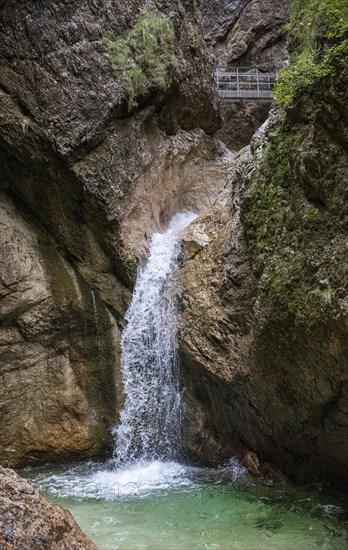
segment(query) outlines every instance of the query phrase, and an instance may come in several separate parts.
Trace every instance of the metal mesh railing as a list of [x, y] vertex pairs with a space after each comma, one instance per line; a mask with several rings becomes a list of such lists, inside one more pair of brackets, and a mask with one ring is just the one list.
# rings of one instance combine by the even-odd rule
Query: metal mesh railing
[[278, 76], [278, 70], [274, 69], [270, 71], [262, 71], [258, 68], [228, 67], [217, 67], [215, 70], [215, 80], [219, 95], [222, 99], [233, 100], [244, 98], [255, 99], [264, 99], [273, 100], [273, 88]]

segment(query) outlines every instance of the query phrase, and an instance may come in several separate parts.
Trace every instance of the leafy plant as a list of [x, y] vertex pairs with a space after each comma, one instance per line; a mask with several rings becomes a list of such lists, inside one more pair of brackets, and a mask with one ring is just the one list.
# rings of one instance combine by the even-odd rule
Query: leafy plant
[[151, 88], [158, 88], [164, 90], [168, 87], [170, 80], [170, 68], [177, 66], [177, 62], [174, 51], [174, 30], [171, 22], [166, 16], [156, 16], [144, 10], [126, 37], [115, 37], [113, 31], [108, 29], [104, 32], [103, 40], [106, 45], [107, 54], [110, 58], [114, 68], [121, 80], [128, 97], [128, 108], [136, 107], [138, 96], [145, 96], [149, 93]]
[[275, 99], [278, 104], [286, 106], [316, 83], [322, 78], [341, 70], [347, 66], [348, 46], [348, 2], [344, 0], [310, 0], [305, 3], [301, 0], [293, 0], [291, 18], [286, 28], [289, 38], [289, 46], [292, 59], [292, 63], [281, 71], [275, 87]]

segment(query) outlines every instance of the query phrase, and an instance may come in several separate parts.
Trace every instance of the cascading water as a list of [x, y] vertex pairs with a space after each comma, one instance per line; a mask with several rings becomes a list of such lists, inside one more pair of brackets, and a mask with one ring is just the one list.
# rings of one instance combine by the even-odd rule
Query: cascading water
[[[104, 549], [162, 549], [182, 550], [188, 548], [228, 548], [232, 550], [275, 550], [312, 548], [319, 550], [346, 550], [347, 533], [345, 520], [347, 507], [345, 501], [331, 496], [288, 487], [283, 484], [268, 484], [249, 476], [244, 468], [234, 459], [220, 469], [199, 468], [180, 463], [180, 419], [182, 411], [175, 348], [175, 309], [171, 299], [171, 274], [178, 256], [180, 231], [194, 219], [194, 214], [181, 214], [174, 217], [166, 233], [154, 235], [147, 264], [140, 270], [131, 304], [126, 316], [128, 323], [122, 337], [122, 372], [124, 380], [125, 402], [117, 435], [115, 458], [102, 463], [90, 462], [58, 467], [48, 466], [23, 473], [48, 497], [69, 508], [82, 528]], [[96, 297], [92, 294], [97, 335], [100, 331]]]
[[116, 442], [115, 457], [118, 464], [122, 465], [139, 460], [174, 459], [179, 451], [182, 408], [182, 401], [179, 386], [178, 366], [175, 345], [175, 312], [170, 293], [170, 276], [179, 252], [179, 235], [197, 216], [192, 213], [180, 213], [171, 220], [168, 230], [162, 234], [156, 233], [152, 239], [147, 263], [139, 272], [131, 303], [125, 317], [128, 323], [123, 333], [121, 344], [122, 348], [121, 367], [124, 385], [125, 402], [121, 415], [121, 422], [116, 431]]

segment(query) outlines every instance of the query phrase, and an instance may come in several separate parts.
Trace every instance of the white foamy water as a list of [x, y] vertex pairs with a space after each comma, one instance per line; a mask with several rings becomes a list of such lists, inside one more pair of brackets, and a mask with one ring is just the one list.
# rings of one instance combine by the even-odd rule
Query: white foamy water
[[156, 490], [164, 490], [170, 488], [188, 486], [193, 484], [189, 477], [189, 472], [186, 467], [175, 462], [151, 461], [141, 461], [129, 467], [119, 468], [114, 471], [107, 472], [103, 471], [97, 472], [94, 477], [94, 481], [96, 485], [104, 489], [104, 493], [113, 486], [120, 496], [124, 496], [145, 495]]
[[137, 497], [145, 497], [154, 493], [164, 493], [168, 490], [191, 488], [195, 486], [194, 478], [199, 469], [183, 465], [173, 461], [162, 461], [140, 461], [129, 466], [115, 467], [114, 461], [104, 464], [84, 464], [76, 466], [67, 470], [48, 474], [42, 473], [37, 476], [35, 482], [42, 492], [52, 497], [63, 498], [113, 501], [118, 498]]
[[179, 253], [179, 235], [197, 216], [192, 213], [180, 213], [171, 220], [168, 230], [162, 234], [156, 233], [151, 241], [147, 263], [139, 272], [130, 306], [125, 317], [128, 324], [124, 330], [121, 342], [122, 351], [121, 366], [125, 397], [120, 424], [115, 431], [116, 439], [115, 458], [119, 466], [142, 460], [171, 460], [177, 457], [180, 446], [180, 433], [182, 409], [182, 400], [179, 387], [179, 378], [175, 339], [176, 328], [174, 308], [170, 293], [170, 277]]
[[143, 460], [121, 467], [117, 467], [113, 459], [103, 464], [90, 462], [76, 465], [67, 469], [62, 466], [56, 468], [56, 473], [48, 468], [38, 469], [33, 478], [35, 484], [45, 496], [73, 500], [90, 500], [111, 502], [120, 499], [126, 499], [135, 497], [140, 499], [157, 495], [164, 495], [179, 491], [183, 493], [204, 487], [207, 483], [219, 483], [223, 479], [235, 482], [247, 480], [247, 470], [240, 465], [236, 459], [232, 459], [221, 468], [217, 469], [203, 468], [190, 466], [173, 461], [153, 460]]
[[49, 466], [29, 472], [25, 475], [49, 498], [69, 509], [73, 514], [79, 525], [103, 550], [128, 550], [132, 549], [155, 550], [211, 549], [250, 550], [347, 550], [346, 500], [336, 499], [329, 495], [280, 484], [269, 484], [246, 475], [245, 471], [235, 459], [218, 470], [193, 468], [168, 461], [142, 461], [124, 468], [115, 468], [112, 461], [106, 464], [96, 464], [86, 463], [65, 468]]
[[[67, 471], [49, 475], [40, 475], [37, 480], [41, 488], [58, 497], [66, 498], [114, 500], [119, 497], [145, 496], [153, 492], [163, 492], [170, 488], [194, 487], [193, 479], [196, 469], [185, 466], [175, 461], [180, 455], [180, 431], [183, 405], [179, 384], [179, 376], [175, 340], [176, 331], [175, 312], [170, 290], [171, 275], [180, 250], [180, 232], [198, 216], [192, 213], [181, 213], [173, 217], [166, 232], [154, 234], [150, 246], [147, 263], [139, 271], [132, 299], [125, 317], [127, 323], [122, 336], [121, 368], [124, 387], [125, 401], [119, 426], [115, 430], [116, 440], [114, 458], [102, 467], [93, 464], [74, 467]], [[96, 320], [97, 316], [95, 298], [92, 294]]]

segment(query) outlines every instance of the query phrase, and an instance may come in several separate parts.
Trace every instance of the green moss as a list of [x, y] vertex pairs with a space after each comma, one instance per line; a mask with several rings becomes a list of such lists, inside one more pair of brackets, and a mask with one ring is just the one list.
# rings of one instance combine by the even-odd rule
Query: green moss
[[346, 0], [309, 0], [305, 3], [301, 0], [292, 0], [291, 20], [286, 28], [288, 32], [292, 63], [280, 72], [279, 78], [274, 90], [276, 102], [280, 105], [288, 105], [306, 92], [323, 78], [329, 75], [334, 77], [347, 67], [348, 47], [348, 4]]
[[195, 51], [201, 50], [205, 45], [205, 43], [203, 35], [197, 26], [191, 23], [187, 23], [187, 29], [189, 37], [189, 38], [188, 42], [191, 49]]
[[[313, 125], [304, 123], [288, 125], [286, 118], [277, 121], [271, 131], [273, 139], [264, 152], [260, 165], [248, 184], [248, 196], [242, 208], [242, 216], [258, 282], [258, 296], [261, 301], [283, 304], [278, 310], [286, 314], [291, 313], [297, 321], [309, 327], [317, 320], [323, 318], [329, 309], [339, 315], [340, 309], [340, 299], [344, 300], [348, 277], [346, 238], [348, 227], [348, 192], [341, 173], [346, 163], [338, 146], [330, 145], [328, 135], [319, 133], [313, 142]], [[323, 150], [330, 153], [330, 162], [323, 155]], [[309, 201], [318, 202], [318, 206], [312, 205]]]
[[[293, 62], [283, 73], [276, 89], [278, 103], [287, 105], [287, 109], [280, 110], [268, 133], [272, 138], [264, 148], [258, 167], [247, 184], [247, 197], [242, 208], [242, 216], [258, 282], [256, 295], [264, 304], [268, 302], [279, 315], [292, 315], [298, 323], [307, 328], [330, 315], [337, 319], [345, 306], [348, 276], [346, 235], [348, 230], [348, 189], [345, 182], [348, 168], [347, 157], [343, 152], [348, 146], [343, 120], [348, 107], [347, 90], [347, 61], [342, 54], [347, 47], [347, 22], [348, 2], [311, 0], [305, 3], [295, 0], [289, 29]], [[308, 56], [313, 58], [308, 64]]]
[[[295, 224], [294, 215], [290, 208], [291, 200], [291, 193], [289, 182], [291, 175], [291, 158], [289, 154], [290, 147], [296, 146], [297, 139], [294, 135], [284, 140], [280, 135], [264, 153], [264, 158], [267, 158], [267, 163], [263, 164], [261, 173], [252, 179], [250, 185], [254, 192], [250, 206], [245, 214], [245, 223], [248, 228], [249, 241], [257, 259], [256, 271], [263, 270], [264, 263], [270, 252], [271, 245], [273, 253], [277, 253], [279, 268], [281, 267], [279, 260], [283, 258], [282, 265], [286, 270], [286, 259], [289, 253], [296, 245], [296, 237], [291, 230]], [[264, 279], [268, 281], [268, 274], [264, 272]], [[279, 242], [279, 246], [274, 251], [274, 244]], [[268, 169], [268, 165], [273, 167], [272, 174]], [[295, 145], [289, 143], [291, 140]]]
[[146, 96], [153, 87], [164, 91], [168, 87], [170, 80], [170, 69], [177, 66], [177, 61], [174, 51], [174, 31], [171, 21], [165, 16], [156, 16], [144, 10], [126, 37], [116, 37], [111, 29], [107, 29], [104, 33], [103, 38], [107, 53], [123, 85], [127, 95], [129, 108], [136, 107], [138, 98]]
[[55, 304], [59, 306], [71, 303], [78, 304], [79, 298], [75, 284], [71, 276], [63, 259], [53, 245], [41, 248], [41, 253], [46, 265], [46, 271], [48, 272], [50, 280], [50, 288], [53, 300], [54, 300]]
[[110, 431], [102, 424], [97, 424], [95, 428], [95, 439], [100, 449], [101, 448], [102, 449], [110, 443], [111, 437]]
[[110, 423], [114, 422], [117, 405], [115, 378], [115, 355], [109, 316], [104, 305], [96, 293], [94, 302], [90, 288], [78, 273], [70, 273], [69, 265], [65, 260], [59, 247], [41, 222], [26, 208], [21, 208], [22, 215], [36, 235], [37, 246], [34, 252], [39, 254], [48, 279], [52, 297], [55, 304], [61, 311], [59, 318], [60, 324], [56, 327], [62, 336], [70, 338], [74, 349], [80, 356], [80, 360], [86, 369], [87, 381], [85, 375], [81, 377], [82, 384], [86, 384], [85, 390], [92, 408], [96, 411], [99, 422], [95, 428], [95, 435], [98, 446], [101, 450], [110, 443], [110, 436], [107, 427]]
[[306, 213], [309, 220], [316, 220], [318, 218], [319, 214], [318, 210], [312, 207], [308, 207], [307, 211]]

